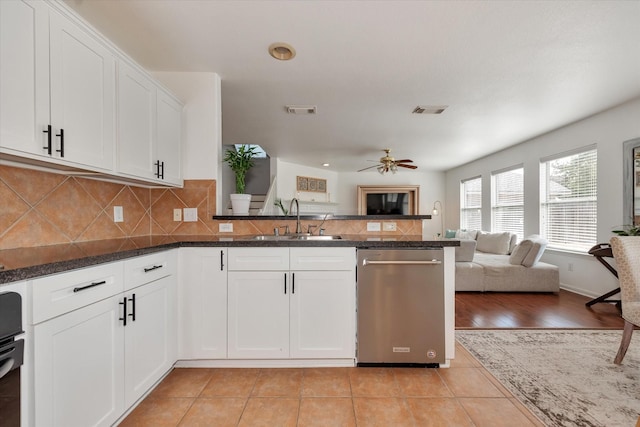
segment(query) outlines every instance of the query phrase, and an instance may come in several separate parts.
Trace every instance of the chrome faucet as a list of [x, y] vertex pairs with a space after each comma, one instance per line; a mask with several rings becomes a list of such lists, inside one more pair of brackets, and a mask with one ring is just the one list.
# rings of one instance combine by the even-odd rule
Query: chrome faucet
[[297, 214], [296, 221], [296, 229], [295, 233], [298, 234], [302, 234], [302, 230], [300, 220], [299, 203], [297, 198], [293, 198], [290, 203], [289, 208], [289, 214], [292, 214], [292, 207], [294, 202], [295, 202], [296, 208], [296, 216]]

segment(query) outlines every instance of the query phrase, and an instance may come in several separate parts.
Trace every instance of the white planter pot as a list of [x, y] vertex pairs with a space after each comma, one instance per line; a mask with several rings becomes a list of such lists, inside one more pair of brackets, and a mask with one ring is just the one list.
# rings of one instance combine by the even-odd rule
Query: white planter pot
[[251, 194], [230, 194], [230, 197], [232, 205], [233, 215], [248, 215], [249, 211], [249, 208], [251, 200]]

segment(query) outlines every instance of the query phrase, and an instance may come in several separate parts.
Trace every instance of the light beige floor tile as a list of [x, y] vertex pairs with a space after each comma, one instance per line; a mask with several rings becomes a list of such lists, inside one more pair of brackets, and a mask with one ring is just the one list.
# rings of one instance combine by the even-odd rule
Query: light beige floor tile
[[355, 426], [355, 414], [351, 397], [314, 397], [312, 398], [303, 398], [301, 401], [297, 427], [350, 427]]
[[305, 397], [351, 397], [351, 390], [349, 376], [349, 370], [341, 368], [311, 368], [304, 370], [302, 388], [302, 396]]
[[154, 398], [148, 397], [138, 405], [119, 426], [124, 427], [176, 427], [195, 400], [192, 398]]
[[458, 400], [465, 409], [477, 427], [514, 427], [512, 426], [525, 427], [536, 425], [526, 416], [507, 398], [462, 398]]
[[199, 396], [203, 397], [248, 397], [251, 393], [259, 375], [260, 369], [247, 369], [239, 368], [237, 369], [213, 369], [211, 377], [207, 385]]
[[482, 368], [450, 368], [448, 369], [442, 369], [438, 371], [439, 375], [443, 378], [444, 382], [456, 397], [505, 397], [500, 391], [481, 371]]
[[357, 368], [350, 371], [350, 377], [352, 396], [373, 397], [388, 397], [401, 396], [400, 390], [393, 374], [390, 368]]
[[211, 372], [209, 369], [191, 368], [176, 368], [152, 391], [151, 395], [154, 397], [197, 397], [205, 387], [211, 376]]
[[371, 398], [364, 397], [360, 398], [353, 398], [357, 427], [380, 426], [392, 426], [397, 427], [412, 426], [415, 424], [411, 413], [406, 402], [403, 398]]
[[296, 426], [298, 416], [299, 404], [299, 399], [285, 398], [251, 397], [248, 401], [240, 420], [239, 427], [291, 427]]
[[273, 397], [300, 397], [302, 387], [303, 369], [262, 369], [259, 374], [252, 392], [252, 396]]
[[450, 427], [456, 427], [473, 426], [473, 423], [460, 403], [454, 398], [408, 398], [407, 401], [410, 410], [415, 420], [417, 426], [426, 427]]
[[453, 395], [435, 369], [407, 369], [403, 368], [393, 370], [396, 381], [400, 389], [401, 394], [406, 397], [452, 397]]
[[208, 427], [212, 426], [221, 427], [233, 427], [237, 426], [245, 406], [246, 399], [242, 398], [197, 398], [180, 423], [180, 427]]

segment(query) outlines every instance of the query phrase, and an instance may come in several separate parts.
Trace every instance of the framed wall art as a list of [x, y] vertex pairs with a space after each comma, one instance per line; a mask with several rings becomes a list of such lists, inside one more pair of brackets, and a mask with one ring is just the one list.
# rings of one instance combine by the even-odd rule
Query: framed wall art
[[326, 179], [316, 178], [311, 177], [297, 176], [296, 179], [297, 184], [296, 189], [297, 191], [310, 192], [319, 192], [326, 193], [327, 189]]

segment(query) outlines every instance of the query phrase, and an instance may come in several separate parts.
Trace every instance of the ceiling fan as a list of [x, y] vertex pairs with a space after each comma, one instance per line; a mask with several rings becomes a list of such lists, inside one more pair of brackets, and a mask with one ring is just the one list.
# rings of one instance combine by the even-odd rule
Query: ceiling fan
[[381, 150], [385, 152], [385, 155], [379, 159], [379, 164], [358, 170], [358, 172], [374, 168], [376, 168], [379, 173], [382, 174], [389, 172], [396, 173], [398, 169], [398, 167], [402, 167], [410, 169], [417, 169], [417, 166], [413, 165], [405, 164], [406, 163], [413, 163], [413, 161], [409, 159], [396, 160], [390, 156], [391, 149], [387, 148], [385, 149]]

